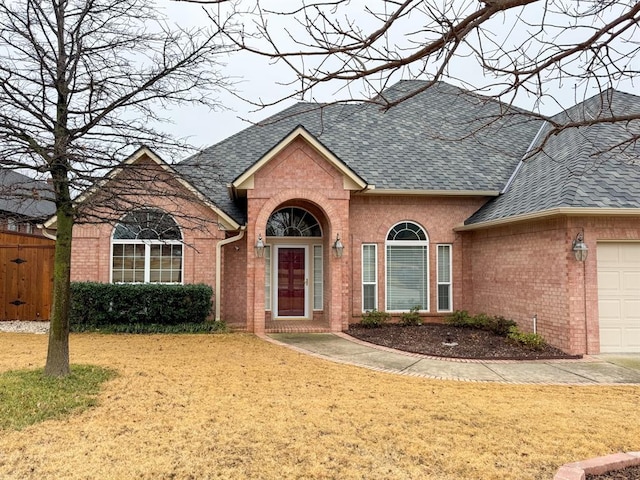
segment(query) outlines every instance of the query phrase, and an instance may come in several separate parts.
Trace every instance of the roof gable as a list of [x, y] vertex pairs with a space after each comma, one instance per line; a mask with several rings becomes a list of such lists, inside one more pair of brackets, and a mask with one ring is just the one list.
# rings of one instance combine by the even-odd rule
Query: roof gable
[[[236, 230], [241, 226], [225, 212], [216, 206], [208, 197], [204, 195], [187, 180], [178, 173], [166, 162], [152, 150], [147, 147], [141, 147], [126, 159], [119, 166], [114, 168], [102, 179], [74, 200], [74, 204], [81, 204], [86, 202], [95, 195], [110, 182], [115, 180], [124, 170], [127, 166], [131, 166], [144, 160], [150, 160], [164, 170], [172, 175], [180, 185], [187, 189], [197, 199], [217, 214], [220, 219], [220, 223], [228, 230]], [[48, 229], [56, 229], [56, 217], [54, 216], [45, 221], [44, 227]]]
[[340, 172], [343, 176], [343, 180], [344, 188], [350, 190], [361, 190], [365, 189], [367, 185], [365, 181], [346, 165], [308, 131], [304, 127], [300, 125], [293, 130], [262, 157], [235, 179], [232, 183], [233, 188], [239, 190], [244, 190], [253, 188], [253, 181], [254, 175], [288, 146], [292, 144], [295, 140], [301, 139], [313, 147], [326, 161]]

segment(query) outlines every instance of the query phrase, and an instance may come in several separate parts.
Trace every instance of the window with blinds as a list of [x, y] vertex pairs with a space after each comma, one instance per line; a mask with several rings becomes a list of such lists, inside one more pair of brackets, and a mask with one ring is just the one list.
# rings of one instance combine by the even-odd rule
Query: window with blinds
[[437, 286], [438, 290], [437, 301], [438, 301], [437, 310], [444, 312], [452, 311], [452, 298], [451, 249], [451, 245], [438, 245], [437, 266]]
[[428, 238], [424, 229], [414, 222], [401, 222], [393, 227], [388, 234], [386, 244], [386, 308], [390, 311], [407, 311], [417, 306], [422, 310], [429, 310], [429, 273], [428, 250]]
[[323, 310], [323, 264], [322, 245], [314, 245], [313, 248], [313, 310]]
[[377, 244], [362, 244], [362, 308], [363, 312], [369, 311], [377, 309]]

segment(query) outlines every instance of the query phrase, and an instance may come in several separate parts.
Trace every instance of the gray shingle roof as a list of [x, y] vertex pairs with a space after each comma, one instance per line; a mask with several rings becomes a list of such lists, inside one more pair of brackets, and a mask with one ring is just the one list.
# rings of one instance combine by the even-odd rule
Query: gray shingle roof
[[[558, 208], [640, 208], [640, 145], [636, 142], [624, 143], [631, 135], [640, 133], [640, 120], [629, 122], [604, 123], [565, 130], [548, 138], [542, 149], [523, 162], [506, 193], [490, 201], [464, 223], [469, 224], [491, 221]], [[602, 94], [593, 97], [552, 118], [551, 121], [563, 122], [567, 119], [578, 122], [591, 119], [640, 113], [640, 97], [609, 89]], [[540, 140], [551, 127], [548, 123], [541, 132]], [[621, 147], [611, 148], [619, 143]]]
[[51, 201], [53, 198], [53, 193], [49, 185], [44, 182], [38, 181], [14, 171], [4, 169], [0, 171], [0, 215], [7, 216], [14, 216], [27, 217], [37, 220], [41, 220], [51, 216], [55, 211], [55, 204]]
[[289, 134], [297, 125], [302, 125], [314, 135], [321, 135], [329, 125], [339, 122], [341, 118], [347, 116], [353, 105], [328, 105], [300, 102], [257, 124], [249, 127], [230, 137], [175, 165], [175, 169], [215, 204], [241, 224], [245, 223], [245, 212], [242, 203], [231, 199], [227, 187], [235, 179], [255, 163]]
[[[498, 191], [504, 186], [542, 123], [524, 115], [522, 111], [444, 83], [438, 84], [386, 111], [373, 103], [323, 105], [310, 103], [299, 103], [258, 124], [254, 125], [176, 165], [176, 169], [197, 188], [217, 205], [240, 223], [244, 223], [244, 205], [230, 199], [226, 186], [256, 162], [298, 125], [302, 125], [342, 161], [369, 184], [375, 185], [376, 189], [474, 191]], [[424, 84], [419, 81], [402, 81], [382, 93], [392, 99]]]
[[[319, 139], [368, 182], [378, 189], [474, 191], [500, 190], [505, 183], [539, 127], [540, 122], [522, 115], [520, 111], [480, 96], [474, 95], [444, 83], [439, 84], [385, 112], [373, 104], [355, 112], [349, 124], [330, 129]], [[388, 89], [385, 94], [392, 97], [415, 89], [423, 82], [403, 81]]]

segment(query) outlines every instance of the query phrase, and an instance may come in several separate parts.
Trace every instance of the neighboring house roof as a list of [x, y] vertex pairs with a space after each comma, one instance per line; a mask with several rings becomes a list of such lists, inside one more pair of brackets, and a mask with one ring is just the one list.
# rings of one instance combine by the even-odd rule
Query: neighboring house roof
[[6, 169], [0, 170], [0, 216], [11, 216], [26, 217], [35, 220], [41, 220], [50, 216], [55, 212], [55, 205], [53, 201], [53, 192], [50, 186], [45, 182], [39, 181], [14, 171]]
[[601, 95], [597, 95], [553, 117], [543, 126], [536, 142], [532, 147], [532, 155], [524, 159], [505, 193], [489, 202], [465, 222], [466, 225], [498, 222], [548, 212], [570, 212], [579, 209], [636, 209], [640, 209], [640, 143], [628, 141], [631, 135], [640, 133], [640, 121], [603, 123], [568, 129], [546, 138], [553, 122], [563, 122], [567, 120], [578, 122], [599, 118], [618, 117], [640, 113], [640, 97], [613, 90], [608, 90]]
[[[438, 84], [386, 111], [377, 103], [331, 104], [299, 103], [231, 137], [176, 165], [176, 169], [217, 205], [241, 223], [245, 221], [243, 204], [232, 200], [226, 187], [262, 158], [297, 126], [302, 126], [351, 171], [375, 188], [375, 193], [410, 191], [484, 192], [497, 195], [505, 184], [540, 127], [541, 121], [494, 100], [470, 93], [445, 83]], [[384, 97], [392, 99], [416, 89], [422, 81], [402, 81], [383, 92]]]

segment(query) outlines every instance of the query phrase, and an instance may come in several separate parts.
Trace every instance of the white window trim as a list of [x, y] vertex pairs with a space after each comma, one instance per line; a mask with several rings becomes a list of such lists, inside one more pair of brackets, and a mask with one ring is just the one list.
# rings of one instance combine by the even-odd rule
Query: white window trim
[[[145, 257], [144, 280], [143, 282], [116, 282], [114, 283], [142, 284], [140, 283], [151, 284], [184, 285], [184, 245], [182, 241], [176, 240], [138, 240], [134, 239], [126, 240], [114, 240], [112, 237], [110, 252], [110, 283], [113, 283], [113, 245], [119, 245], [126, 244], [145, 245]], [[150, 254], [152, 245], [182, 245], [181, 266], [181, 282], [150, 282]]]
[[[420, 246], [426, 248], [427, 268], [426, 289], [426, 295], [427, 305], [422, 308], [419, 312], [424, 313], [430, 313], [430, 295], [431, 291], [430, 286], [430, 246], [429, 237], [425, 229], [417, 222], [409, 220], [404, 220], [394, 224], [388, 231], [385, 240], [384, 250], [385, 256], [384, 260], [385, 276], [385, 308], [388, 313], [401, 313], [408, 312], [410, 309], [402, 310], [390, 310], [388, 306], [389, 293], [388, 288], [388, 246]], [[421, 228], [425, 235], [426, 241], [404, 240], [387, 240], [389, 233], [393, 228], [402, 223], [412, 223], [417, 225]]]
[[[452, 263], [452, 251], [453, 249], [452, 244], [438, 244], [436, 250], [436, 271], [437, 279], [436, 298], [437, 312], [453, 312], [453, 286]], [[440, 247], [448, 247], [449, 257], [449, 282], [442, 282], [439, 277], [440, 268], [439, 261], [440, 257], [439, 252]], [[439, 289], [440, 285], [448, 285], [449, 289], [449, 309], [441, 309], [439, 303]]]
[[[312, 276], [313, 290], [311, 302], [313, 311], [324, 311], [324, 263], [323, 265], [324, 257], [324, 253], [322, 244], [316, 244], [312, 246], [313, 256]], [[316, 279], [316, 249], [319, 249], [320, 255], [319, 263], [320, 265], [319, 279]], [[317, 291], [319, 289], [319, 298], [321, 306], [317, 308], [315, 303]], [[319, 280], [319, 282], [315, 281]]]
[[17, 221], [13, 218], [8, 218], [7, 221], [7, 229], [8, 231], [17, 232], [19, 229]]
[[[366, 312], [365, 308], [364, 301], [365, 301], [364, 288], [365, 285], [374, 285], [374, 309], [378, 310], [378, 251], [376, 243], [363, 243], [361, 247], [361, 275], [362, 295], [361, 302], [362, 312]], [[364, 275], [364, 255], [365, 247], [373, 247], [374, 253], [374, 282], [365, 282]]]

